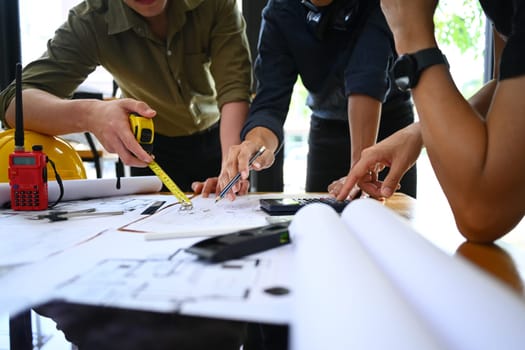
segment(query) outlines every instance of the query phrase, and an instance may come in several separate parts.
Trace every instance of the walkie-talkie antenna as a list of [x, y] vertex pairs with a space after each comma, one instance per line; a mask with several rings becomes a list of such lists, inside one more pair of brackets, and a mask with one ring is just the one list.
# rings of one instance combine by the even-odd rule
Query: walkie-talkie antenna
[[15, 95], [16, 93], [15, 102], [16, 114], [15, 137], [15, 151], [24, 151], [24, 135], [23, 114], [22, 91], [22, 67], [21, 63], [16, 63], [16, 88]]

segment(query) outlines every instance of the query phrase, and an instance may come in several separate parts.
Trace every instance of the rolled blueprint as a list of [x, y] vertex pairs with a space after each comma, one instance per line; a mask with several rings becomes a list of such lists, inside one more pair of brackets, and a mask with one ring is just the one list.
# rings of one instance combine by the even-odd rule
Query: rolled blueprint
[[312, 204], [303, 208], [295, 215], [290, 228], [295, 249], [293, 262], [294, 290], [294, 298], [292, 302], [291, 348], [296, 350], [341, 349], [437, 349], [444, 348], [427, 326], [419, 318], [418, 313], [414, 311], [353, 234], [356, 225], [364, 225], [363, 221], [346, 225], [332, 208], [323, 204]]
[[352, 228], [352, 233], [377, 266], [396, 288], [410, 306], [433, 331], [445, 345], [447, 349], [477, 350], [482, 349], [523, 349], [525, 345], [525, 302], [517, 293], [460, 256], [450, 256], [410, 228], [407, 222], [391, 211], [373, 200], [357, 200], [347, 207], [341, 216], [346, 226]]
[[[116, 178], [89, 179], [69, 180], [64, 180], [63, 183], [64, 188], [63, 201], [98, 198], [144, 193], [154, 193], [160, 191], [162, 187], [162, 182], [155, 176], [140, 176], [136, 177], [123, 177], [120, 179], [121, 183], [120, 189], [116, 189]], [[54, 203], [59, 196], [60, 190], [56, 181], [48, 181], [49, 203]], [[8, 183], [0, 183], [0, 205], [2, 206], [10, 201], [10, 188]]]

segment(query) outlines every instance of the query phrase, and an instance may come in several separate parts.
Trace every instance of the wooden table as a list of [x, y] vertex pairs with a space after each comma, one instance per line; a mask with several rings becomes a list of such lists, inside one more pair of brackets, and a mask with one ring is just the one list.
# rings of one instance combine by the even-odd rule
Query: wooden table
[[479, 244], [468, 242], [458, 231], [451, 211], [447, 203], [437, 198], [435, 202], [417, 200], [403, 194], [396, 194], [385, 201], [385, 205], [389, 207], [407, 219], [411, 226], [422, 235], [444, 251], [452, 255], [460, 255], [495, 277], [513, 289], [525, 299], [525, 219], [516, 228], [493, 244]]

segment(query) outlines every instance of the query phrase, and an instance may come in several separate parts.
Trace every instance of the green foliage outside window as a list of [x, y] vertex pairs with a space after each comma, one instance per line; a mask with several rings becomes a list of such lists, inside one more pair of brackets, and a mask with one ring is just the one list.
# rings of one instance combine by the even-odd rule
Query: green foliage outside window
[[483, 83], [484, 71], [485, 27], [485, 16], [478, 1], [476, 0], [441, 0], [437, 8], [434, 18], [436, 33], [436, 38], [440, 46], [447, 56], [451, 65], [451, 71], [458, 87], [462, 94], [467, 98], [479, 90]]
[[458, 47], [461, 53], [465, 53], [471, 50], [475, 53], [476, 57], [481, 54], [483, 49], [479, 44], [484, 37], [484, 30], [485, 18], [481, 8], [477, 0], [441, 0], [435, 14], [435, 18], [436, 36], [439, 43]]

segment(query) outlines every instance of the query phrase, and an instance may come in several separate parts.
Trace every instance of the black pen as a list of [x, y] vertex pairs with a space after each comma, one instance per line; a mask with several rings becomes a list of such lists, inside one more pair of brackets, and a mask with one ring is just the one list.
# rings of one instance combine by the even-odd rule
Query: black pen
[[[216, 198], [215, 202], [217, 202], [222, 199], [223, 199], [227, 192], [239, 181], [241, 177], [241, 173], [239, 172], [226, 186], [220, 193], [218, 197]], [[261, 155], [263, 154], [266, 149], [264, 146], [260, 146], [262, 147], [250, 158], [249, 163], [248, 165], [251, 166], [256, 159]]]

